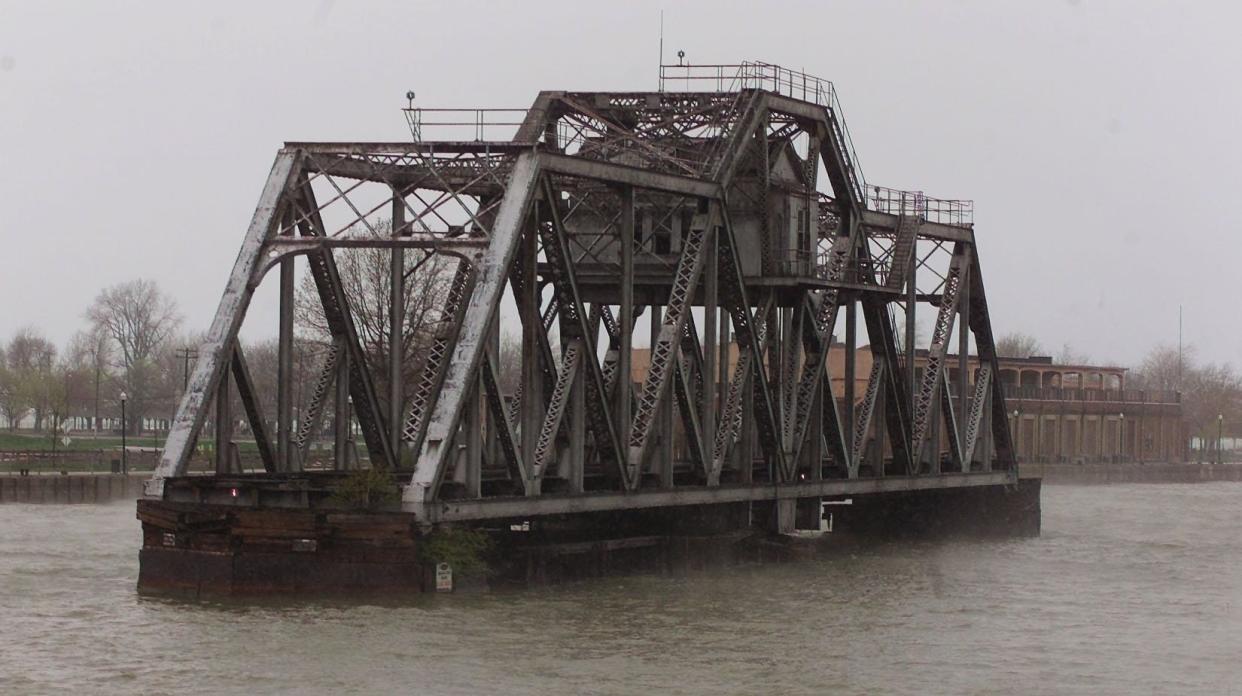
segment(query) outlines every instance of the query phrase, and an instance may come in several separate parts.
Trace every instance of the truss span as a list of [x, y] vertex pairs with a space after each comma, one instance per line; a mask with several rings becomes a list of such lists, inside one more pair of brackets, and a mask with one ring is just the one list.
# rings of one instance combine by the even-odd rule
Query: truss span
[[[335, 471], [361, 466], [388, 471], [400, 488], [403, 509], [431, 522], [1012, 483], [1016, 472], [969, 206], [868, 185], [832, 84], [764, 63], [746, 63], [727, 81], [722, 66], [707, 66], [693, 88], [675, 89], [699, 72], [666, 70], [660, 92], [545, 92], [511, 120], [508, 140], [428, 140], [434, 121], [418, 114], [417, 141], [404, 143], [288, 143], [278, 153], [147, 493], [184, 495], [164, 481], [187, 477], [196, 442], [209, 430], [224, 447], [240, 436], [228, 404], [236, 390], [263, 454], [262, 474], [221, 470], [232, 486], [247, 476], [284, 504], [316, 506], [323, 497], [308, 493], [294, 500], [277, 492], [287, 476], [340, 480]], [[280, 381], [274, 422], [253, 392], [236, 339], [253, 293], [270, 269], [281, 275]], [[293, 332], [294, 277], [303, 267], [312, 279], [316, 337]], [[315, 341], [320, 370], [298, 382], [290, 361], [297, 340]], [[353, 278], [361, 262], [384, 292], [370, 292]], [[933, 330], [928, 346], [918, 347], [918, 318], [924, 310]], [[326, 463], [311, 456], [317, 448], [334, 452]], [[293, 409], [294, 394], [305, 394], [306, 407]]]

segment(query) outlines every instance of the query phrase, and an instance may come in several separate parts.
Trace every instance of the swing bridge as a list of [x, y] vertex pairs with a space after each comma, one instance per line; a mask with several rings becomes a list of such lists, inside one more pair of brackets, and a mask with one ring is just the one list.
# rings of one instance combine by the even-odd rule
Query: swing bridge
[[[396, 477], [402, 511], [427, 524], [740, 503], [772, 504], [786, 530], [797, 506], [826, 498], [1017, 486], [1017, 474], [970, 204], [875, 186], [866, 182], [832, 83], [771, 64], [750, 61], [737, 65], [662, 65], [658, 92], [542, 91], [527, 110], [431, 109], [410, 105], [405, 111], [414, 138], [405, 142], [289, 142], [277, 153], [146, 496], [168, 502], [314, 510], [359, 461]], [[258, 285], [275, 281], [279, 299], [276, 413], [265, 415], [237, 335]], [[382, 360], [367, 352], [358, 327], [358, 306], [336, 262], [363, 249], [384, 250], [388, 297], [379, 298], [389, 346]], [[330, 337], [315, 379], [298, 389], [293, 368], [295, 279], [305, 263]], [[448, 280], [434, 323], [415, 338], [406, 323], [406, 285], [418, 263], [434, 257]], [[233, 452], [239, 415], [248, 421], [263, 470], [242, 471]], [[216, 439], [214, 473], [190, 474], [188, 464], [199, 437]], [[308, 451], [324, 438], [333, 441], [331, 465], [310, 467]], [[425, 346], [412, 370], [402, 343], [417, 339]], [[502, 351], [501, 335], [515, 333], [520, 351]]]

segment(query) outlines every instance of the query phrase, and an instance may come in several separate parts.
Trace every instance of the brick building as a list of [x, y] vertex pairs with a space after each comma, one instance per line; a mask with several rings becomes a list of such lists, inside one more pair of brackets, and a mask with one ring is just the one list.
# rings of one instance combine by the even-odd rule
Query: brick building
[[[1100, 462], [1180, 462], [1186, 459], [1187, 436], [1182, 417], [1182, 406], [1178, 392], [1128, 390], [1126, 383], [1127, 368], [1113, 366], [1055, 364], [1051, 358], [1035, 356], [1027, 358], [1002, 358], [998, 367], [1018, 461], [1083, 463]], [[829, 351], [828, 360], [834, 394], [839, 401], [844, 400], [845, 351], [839, 343]], [[872, 365], [870, 348], [862, 347], [856, 351], [854, 398], [861, 400]], [[632, 366], [636, 384], [645, 379], [648, 361], [646, 351], [635, 350]], [[950, 388], [955, 395], [958, 382], [956, 355], [945, 361]], [[916, 355], [916, 378], [926, 360], [926, 350], [917, 350]], [[730, 373], [737, 354], [735, 345], [730, 347]], [[967, 381], [973, 385], [973, 369]]]
[[[1055, 364], [1050, 356], [1023, 358], [1001, 358], [999, 366], [1018, 461], [1047, 462], [1156, 461], [1183, 462], [1187, 439], [1183, 423], [1180, 396], [1177, 392], [1131, 390], [1126, 388], [1126, 367]], [[844, 349], [834, 348], [828, 358], [835, 393], [839, 398], [844, 395]], [[861, 347], [857, 352], [855, 395], [862, 395], [871, 366], [871, 351]], [[957, 355], [946, 360], [950, 389], [958, 385]], [[916, 371], [926, 362], [926, 350], [917, 350]], [[967, 379], [973, 385], [973, 373]]]

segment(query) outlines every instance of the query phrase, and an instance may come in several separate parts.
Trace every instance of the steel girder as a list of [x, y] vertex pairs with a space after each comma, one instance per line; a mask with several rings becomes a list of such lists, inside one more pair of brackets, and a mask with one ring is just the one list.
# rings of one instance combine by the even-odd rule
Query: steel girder
[[[1015, 468], [972, 228], [871, 210], [838, 114], [831, 107], [751, 89], [724, 93], [541, 93], [512, 142], [291, 143], [277, 156], [158, 469], [149, 490], [157, 495], [164, 477], [184, 474], [212, 398], [233, 371], [255, 434], [270, 443], [235, 337], [253, 291], [267, 270], [305, 254], [332, 334], [291, 442], [303, 464], [337, 381], [336, 420], [357, 419], [372, 466], [401, 466], [394, 442], [410, 449], [413, 458], [402, 506], [433, 520], [447, 501], [496, 515], [485, 499], [522, 495], [532, 509], [575, 510], [574, 502], [539, 504], [539, 498], [610, 495], [607, 510], [643, 497], [647, 487], [708, 490], [731, 484], [759, 489], [811, 479], [901, 476], [937, 487], [942, 434], [956, 472]], [[414, 247], [458, 258], [419, 372], [408, 386], [389, 384], [390, 406], [383, 410], [333, 254], [362, 247], [397, 250]], [[873, 360], [859, 400], [843, 403], [828, 365], [840, 312], [861, 306]], [[819, 240], [824, 252], [808, 273], [777, 272], [772, 258], [783, 242], [782, 196], [802, 202], [798, 232]], [[902, 296], [935, 307], [937, 317], [922, 373], [912, 380], [916, 359], [898, 344], [893, 314]], [[525, 375], [516, 389], [505, 387], [497, 342], [511, 294], [526, 338], [519, 359]], [[978, 376], [968, 394], [948, 377], [949, 341], [957, 314], [962, 314], [959, 353], [974, 336]], [[644, 305], [660, 315], [642, 380], [632, 370], [632, 333]], [[390, 234], [378, 234], [372, 208], [353, 193], [363, 183], [387, 188], [395, 222]], [[855, 345], [846, 345], [845, 395], [854, 395]], [[717, 306], [735, 342], [721, 346], [715, 336]], [[933, 254], [949, 243], [953, 249], [947, 267], [937, 267]], [[343, 218], [327, 219], [331, 207], [348, 207]], [[821, 169], [832, 192], [817, 190]], [[291, 426], [285, 407], [278, 432]], [[600, 274], [616, 280], [601, 290]], [[362, 225], [374, 234], [347, 234]]]

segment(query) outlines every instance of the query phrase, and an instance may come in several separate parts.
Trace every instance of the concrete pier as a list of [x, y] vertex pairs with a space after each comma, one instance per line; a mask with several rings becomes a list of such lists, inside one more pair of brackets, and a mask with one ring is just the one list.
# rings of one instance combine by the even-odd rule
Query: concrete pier
[[[455, 580], [479, 587], [497, 583], [541, 584], [560, 580], [635, 572], [669, 572], [711, 565], [788, 560], [786, 531], [826, 529], [828, 513], [833, 531], [822, 538], [860, 539], [895, 536], [1037, 536], [1040, 528], [1039, 480], [1023, 480], [1017, 485], [877, 493], [834, 499], [820, 497], [553, 515], [452, 525], [449, 529], [471, 529], [489, 539], [485, 573]], [[353, 512], [329, 509], [268, 508], [141, 499], [136, 510], [143, 526], [139, 589], [200, 595], [306, 592], [415, 592], [435, 590], [435, 559], [426, 554], [437, 531], [419, 523], [415, 515], [401, 512]]]

